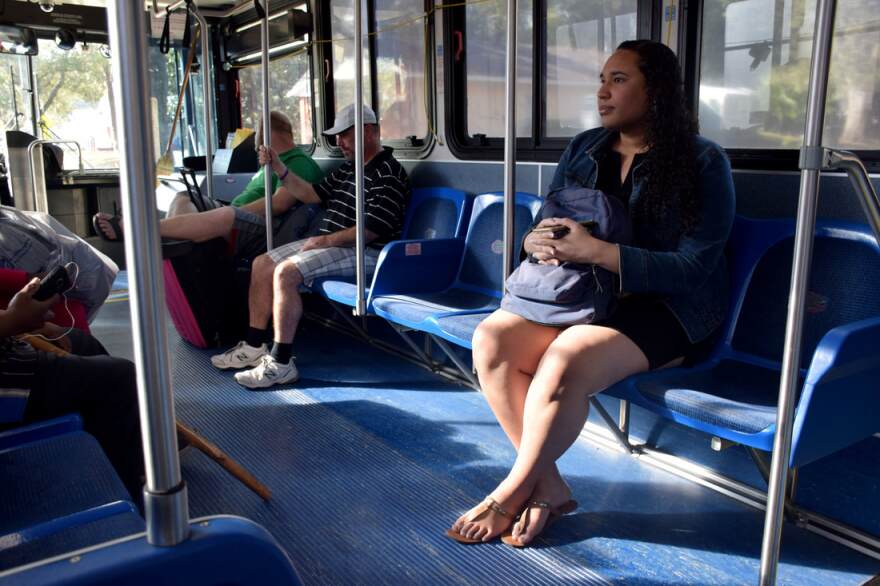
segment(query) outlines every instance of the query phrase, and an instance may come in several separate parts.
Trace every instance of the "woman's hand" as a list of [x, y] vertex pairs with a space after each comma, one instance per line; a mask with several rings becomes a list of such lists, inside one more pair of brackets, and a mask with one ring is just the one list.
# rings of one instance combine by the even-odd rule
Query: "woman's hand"
[[72, 351], [72, 340], [66, 335], [68, 328], [62, 327], [50, 322], [45, 322], [41, 328], [35, 330], [30, 334], [43, 336], [60, 348], [68, 353]]
[[581, 264], [599, 263], [604, 249], [609, 244], [590, 235], [586, 228], [569, 218], [547, 218], [539, 223], [537, 227], [541, 228], [549, 226], [563, 226], [568, 228], [568, 233], [558, 238], [554, 238], [551, 232], [531, 232], [526, 239], [524, 246], [525, 250], [541, 262], [556, 264], [560, 262], [573, 262]]
[[3, 315], [6, 322], [3, 329], [7, 335], [15, 335], [30, 332], [42, 327], [47, 319], [51, 319], [52, 313], [49, 308], [60, 298], [57, 294], [45, 301], [38, 301], [32, 298], [40, 286], [39, 278], [34, 278], [13, 297]]
[[285, 173], [286, 168], [277, 155], [274, 150], [269, 147], [261, 145], [258, 150], [258, 156], [260, 165], [264, 167], [267, 163], [271, 164], [272, 170], [276, 175], [280, 176]]

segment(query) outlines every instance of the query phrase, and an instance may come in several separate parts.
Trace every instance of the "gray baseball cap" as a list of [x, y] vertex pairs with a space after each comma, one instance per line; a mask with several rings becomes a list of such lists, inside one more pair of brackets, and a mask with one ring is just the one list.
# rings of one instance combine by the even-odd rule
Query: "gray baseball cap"
[[[328, 129], [322, 133], [326, 136], [335, 136], [345, 131], [354, 126], [355, 122], [355, 110], [353, 104], [344, 108], [337, 113], [335, 120], [335, 124], [332, 128]], [[363, 109], [363, 124], [377, 124], [377, 119], [375, 114], [371, 108], [364, 104]]]

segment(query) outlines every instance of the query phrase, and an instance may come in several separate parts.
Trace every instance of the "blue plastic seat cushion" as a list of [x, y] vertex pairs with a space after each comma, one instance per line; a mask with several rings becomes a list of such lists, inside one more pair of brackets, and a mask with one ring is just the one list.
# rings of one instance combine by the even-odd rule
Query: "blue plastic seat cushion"
[[491, 312], [499, 306], [500, 300], [492, 296], [461, 289], [451, 289], [444, 292], [420, 295], [389, 295], [376, 298], [372, 304], [375, 309], [384, 313], [393, 321], [399, 320], [409, 323], [420, 323], [427, 318], [438, 313], [485, 309]]
[[455, 314], [437, 318], [438, 327], [446, 337], [453, 339], [457, 343], [467, 348], [472, 348], [472, 343], [473, 333], [481, 322], [489, 316], [492, 312], [483, 312], [479, 313]]
[[636, 383], [637, 389], [650, 403], [712, 426], [748, 434], [758, 433], [775, 424], [779, 382], [780, 376], [778, 371], [736, 361], [726, 360], [709, 369], [679, 369], [655, 372], [640, 378]]
[[85, 432], [79, 431], [0, 452], [0, 468], [3, 472], [3, 483], [0, 489], [0, 535], [7, 535], [36, 524], [115, 501], [130, 501], [131, 497], [120, 480], [95, 439]]
[[15, 545], [11, 543], [0, 544], [0, 571], [44, 559], [145, 531], [145, 524], [142, 518], [132, 511], [111, 516], [80, 525], [70, 527], [42, 538]]
[[[356, 284], [352, 280], [340, 279], [321, 279], [314, 282], [311, 289], [329, 299], [348, 305], [354, 306], [357, 290]], [[368, 294], [370, 289], [367, 287], [364, 292]]]

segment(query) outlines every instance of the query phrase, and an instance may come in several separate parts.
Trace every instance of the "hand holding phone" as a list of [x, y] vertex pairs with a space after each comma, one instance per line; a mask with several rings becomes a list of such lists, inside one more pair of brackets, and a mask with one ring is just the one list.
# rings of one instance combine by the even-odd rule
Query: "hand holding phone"
[[[532, 230], [532, 232], [554, 239], [564, 238], [570, 232], [569, 228], [564, 225], [558, 224], [539, 227]], [[577, 222], [586, 229], [588, 233], [592, 234], [594, 230], [598, 225], [593, 219]]]
[[63, 266], [58, 266], [51, 271], [41, 280], [39, 289], [34, 293], [33, 298], [38, 301], [46, 301], [56, 294], [63, 293], [70, 289], [72, 283], [67, 269]]

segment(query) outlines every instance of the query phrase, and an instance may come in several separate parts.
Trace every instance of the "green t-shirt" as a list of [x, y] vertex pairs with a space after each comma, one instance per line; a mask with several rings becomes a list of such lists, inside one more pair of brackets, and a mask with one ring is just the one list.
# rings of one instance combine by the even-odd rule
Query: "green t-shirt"
[[[279, 155], [281, 161], [290, 171], [309, 183], [319, 183], [323, 178], [323, 172], [310, 156], [297, 147], [295, 147]], [[238, 196], [231, 202], [231, 206], [242, 206], [264, 197], [265, 193], [264, 178], [264, 168], [261, 168]], [[277, 176], [273, 176], [272, 192], [277, 190], [280, 183]]]

